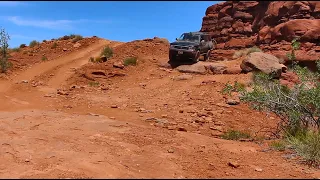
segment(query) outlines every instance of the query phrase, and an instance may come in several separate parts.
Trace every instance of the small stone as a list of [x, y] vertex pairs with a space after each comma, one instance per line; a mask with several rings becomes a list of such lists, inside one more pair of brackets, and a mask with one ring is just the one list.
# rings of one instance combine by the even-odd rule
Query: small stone
[[238, 100], [233, 99], [229, 99], [225, 102], [229, 105], [236, 105], [240, 104], [240, 101]]
[[173, 126], [168, 126], [167, 129], [170, 130], [174, 130], [176, 128]]
[[24, 83], [28, 83], [28, 80], [23, 80], [20, 82]]
[[73, 45], [74, 48], [78, 48], [82, 45], [78, 42], [77, 42]]
[[144, 88], [146, 87], [146, 83], [139, 83], [139, 87], [140, 85], [143, 89]]
[[223, 133], [219, 131], [213, 131], [212, 133], [211, 131], [211, 136], [216, 137], [221, 137], [219, 136], [223, 135]]
[[215, 127], [210, 127], [211, 131], [212, 130], [222, 131], [223, 128], [220, 126], [213, 126]]
[[62, 107], [69, 109], [73, 108], [72, 107], [71, 105], [65, 105]]
[[150, 118], [146, 118], [146, 121], [155, 121], [157, 119], [153, 117]]
[[183, 113], [185, 111], [183, 110], [179, 110], [179, 113]]
[[58, 91], [57, 94], [62, 95], [69, 95], [69, 93], [64, 91]]
[[169, 116], [165, 114], [160, 116], [163, 118], [167, 118]]
[[237, 168], [241, 166], [237, 163], [235, 162], [228, 162], [228, 164], [230, 167]]
[[113, 67], [123, 69], [124, 67], [123, 63], [119, 62], [115, 62], [113, 65]]
[[260, 168], [255, 168], [255, 171], [260, 172], [264, 171]]
[[205, 120], [206, 123], [212, 122], [213, 121], [211, 117], [206, 117]]
[[99, 116], [99, 114], [89, 113], [89, 115], [94, 116]]
[[109, 90], [109, 88], [107, 87], [101, 87], [101, 90]]
[[25, 159], [25, 162], [30, 162], [30, 159]]
[[219, 126], [225, 125], [224, 124], [224, 123], [220, 121], [218, 121], [214, 123], [214, 125]]
[[68, 49], [64, 48], [63, 47], [63, 51], [68, 51]]
[[187, 131], [184, 127], [180, 127], [176, 130], [181, 131], [187, 132]]
[[203, 110], [208, 111], [212, 111], [212, 108], [206, 108]]
[[110, 117], [110, 119], [115, 119], [115, 117]]
[[181, 76], [174, 77], [174, 80], [178, 81], [181, 80], [187, 80], [192, 79], [192, 77], [194, 76], [185, 74], [183, 75], [179, 75]]
[[116, 105], [111, 105], [111, 108], [118, 108], [118, 106]]
[[172, 149], [168, 149], [167, 152], [170, 153], [174, 153], [174, 150]]

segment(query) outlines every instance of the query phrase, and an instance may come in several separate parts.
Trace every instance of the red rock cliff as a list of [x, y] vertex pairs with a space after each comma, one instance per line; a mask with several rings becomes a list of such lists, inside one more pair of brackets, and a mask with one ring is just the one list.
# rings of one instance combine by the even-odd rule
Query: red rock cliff
[[201, 31], [211, 33], [218, 43], [218, 50], [212, 54], [212, 58], [217, 60], [222, 59], [224, 53], [230, 55], [236, 50], [257, 45], [265, 51], [269, 51], [285, 59], [285, 53], [291, 49], [290, 42], [296, 37], [300, 37], [301, 49], [297, 53], [298, 60], [315, 60], [320, 59], [320, 1], [232, 1], [227, 1], [222, 3], [216, 4], [207, 8], [206, 15], [203, 19]]

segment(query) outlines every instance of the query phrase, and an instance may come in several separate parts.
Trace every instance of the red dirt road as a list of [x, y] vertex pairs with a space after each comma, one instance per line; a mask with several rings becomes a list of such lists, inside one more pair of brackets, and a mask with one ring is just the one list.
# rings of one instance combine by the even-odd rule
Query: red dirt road
[[[22, 72], [11, 80], [1, 80], [0, 85], [1, 99], [0, 112], [0, 178], [320, 178], [319, 172], [300, 164], [295, 159], [289, 160], [283, 157], [284, 153], [272, 151], [263, 151], [268, 147], [263, 143], [231, 141], [215, 138], [211, 135], [219, 132], [209, 129], [215, 125], [224, 128], [247, 129], [257, 131], [267, 124], [274, 124], [274, 120], [267, 118], [263, 113], [251, 111], [246, 105], [230, 106], [223, 105], [225, 100], [219, 92], [225, 82], [235, 80], [246, 81], [250, 75], [192, 75], [192, 79], [177, 81], [172, 78], [182, 74], [174, 70], [167, 70], [158, 67], [158, 63], [167, 61], [166, 54], [155, 56], [142, 56], [143, 61], [135, 67], [126, 67], [123, 73], [127, 76], [101, 79], [99, 87], [90, 87], [87, 82], [74, 74], [74, 69], [78, 69], [88, 62], [89, 57], [98, 55], [103, 47], [108, 44], [114, 48], [122, 43], [101, 40], [79, 52], [74, 52], [62, 57], [35, 65], [29, 69]], [[211, 112], [207, 123], [195, 123], [193, 114], [206, 111]], [[68, 94], [60, 95], [56, 93], [58, 88], [65, 88]], [[43, 85], [32, 86], [32, 80], [41, 81]], [[239, 167], [235, 168], [228, 166], [229, 162], [238, 163]], [[203, 85], [204, 80], [214, 80], [214, 83]], [[80, 87], [68, 90], [70, 86], [76, 84]], [[183, 127], [187, 132], [175, 130]], [[102, 84], [107, 87], [106, 91], [101, 89]], [[28, 80], [28, 83], [21, 83], [21, 80]], [[110, 108], [116, 104], [117, 108]]]

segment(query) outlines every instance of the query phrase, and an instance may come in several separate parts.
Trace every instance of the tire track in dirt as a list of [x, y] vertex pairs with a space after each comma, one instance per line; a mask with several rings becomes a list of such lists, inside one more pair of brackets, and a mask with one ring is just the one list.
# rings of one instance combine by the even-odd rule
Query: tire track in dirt
[[[48, 83], [55, 88], [59, 86], [65, 80], [70, 76], [70, 71], [68, 71], [71, 67], [76, 68], [80, 67], [88, 62], [89, 57], [93, 56], [97, 56], [105, 45], [111, 44], [114, 41], [110, 41], [102, 39], [96, 43], [80, 51], [73, 52], [65, 56], [46, 62], [38, 64], [27, 70], [15, 77], [10, 80], [5, 80], [0, 83], [0, 92], [5, 92], [9, 91], [13, 84], [17, 82], [22, 82], [20, 81], [25, 80], [32, 81], [36, 76], [40, 76], [57, 68], [57, 72], [55, 76], [54, 75]], [[121, 44], [120, 42], [113, 45], [115, 46]]]

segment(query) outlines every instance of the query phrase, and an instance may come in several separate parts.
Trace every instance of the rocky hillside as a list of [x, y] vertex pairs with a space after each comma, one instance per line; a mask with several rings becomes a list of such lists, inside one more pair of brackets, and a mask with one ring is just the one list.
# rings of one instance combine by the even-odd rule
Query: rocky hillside
[[218, 50], [212, 54], [212, 59], [221, 60], [222, 54], [231, 56], [235, 50], [257, 45], [265, 51], [269, 51], [281, 58], [286, 59], [286, 52], [291, 49], [290, 43], [295, 37], [299, 37], [302, 44], [301, 50], [297, 51], [297, 59], [301, 61], [305, 60], [307, 61], [320, 59], [320, 1], [230, 1], [221, 3], [216, 4], [207, 8], [206, 15], [203, 19], [201, 31], [206, 32], [211, 32], [218, 43]]

